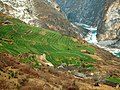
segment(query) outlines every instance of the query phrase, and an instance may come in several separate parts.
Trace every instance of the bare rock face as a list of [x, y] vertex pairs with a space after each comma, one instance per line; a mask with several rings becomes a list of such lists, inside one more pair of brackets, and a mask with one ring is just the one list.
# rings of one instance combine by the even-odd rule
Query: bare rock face
[[[97, 24], [101, 19], [102, 14], [107, 0], [60, 0], [56, 0], [56, 1], [59, 5], [61, 8], [65, 13], [69, 20], [74, 23], [74, 22], [88, 24], [86, 25], [96, 26]], [[112, 1], [110, 0], [108, 0], [108, 1]]]
[[0, 3], [0, 11], [7, 14], [16, 18], [18, 18], [26, 22], [27, 23], [31, 21], [29, 20], [33, 20], [38, 18], [34, 16], [36, 15], [32, 15], [33, 5], [32, 4], [33, 2], [29, 0], [1, 0]]
[[32, 25], [45, 28], [46, 29], [55, 30], [53, 31], [60, 32], [62, 34], [68, 35], [70, 36], [74, 36], [76, 37], [80, 33], [82, 29], [78, 28], [74, 28], [67, 19], [65, 15], [62, 12], [58, 5], [55, 1], [56, 0], [1, 0], [0, 3], [0, 11], [4, 13], [19, 19], [31, 25]]
[[47, 0], [51, 5], [53, 7], [58, 11], [61, 12], [61, 9], [55, 0]]
[[98, 27], [98, 32], [97, 36], [99, 41], [103, 41], [103, 42], [108, 40], [111, 41], [109, 40], [114, 41], [115, 41], [112, 46], [119, 48], [120, 48], [120, 43], [119, 45], [120, 41], [120, 1], [118, 0], [117, 0], [113, 2], [107, 7], [109, 8], [104, 10], [106, 11], [104, 12], [102, 20]]

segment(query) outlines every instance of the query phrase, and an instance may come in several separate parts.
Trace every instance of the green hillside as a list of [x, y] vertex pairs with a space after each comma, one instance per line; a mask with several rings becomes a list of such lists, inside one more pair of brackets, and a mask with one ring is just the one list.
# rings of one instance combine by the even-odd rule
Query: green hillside
[[[56, 66], [62, 64], [60, 63], [73, 64], [76, 66], [79, 66], [86, 63], [90, 63], [89, 64], [94, 62], [97, 61], [93, 59], [88, 55], [84, 53], [80, 52], [80, 50], [87, 50], [90, 54], [94, 54], [95, 52], [95, 48], [92, 47], [87, 44], [80, 44], [79, 42], [75, 42], [72, 37], [70, 37], [64, 36], [56, 32], [55, 32], [32, 26], [30, 26], [21, 21], [20, 20], [9, 17], [5, 17], [4, 15], [0, 15], [0, 52], [5, 52], [14, 55], [21, 55], [26, 53], [37, 54], [46, 54], [47, 60], [48, 60], [53, 64]], [[25, 62], [30, 62], [31, 60], [28, 58], [23, 60], [29, 60]], [[34, 57], [33, 59], [32, 61], [34, 61]], [[24, 62], [26, 61], [21, 60]]]

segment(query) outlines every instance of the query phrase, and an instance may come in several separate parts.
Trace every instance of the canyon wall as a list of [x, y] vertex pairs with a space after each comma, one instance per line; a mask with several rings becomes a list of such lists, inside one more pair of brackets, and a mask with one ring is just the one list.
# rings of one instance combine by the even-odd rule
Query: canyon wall
[[92, 26], [96, 26], [99, 22], [101, 19], [102, 15], [106, 2], [106, 0], [56, 0], [56, 1], [60, 6], [63, 11], [64, 11], [68, 18], [71, 22], [75, 22], [87, 24]]
[[[107, 10], [105, 7], [102, 19], [102, 20], [99, 24], [98, 29], [97, 33], [98, 31], [97, 37], [100, 42], [105, 43], [103, 42], [110, 41], [106, 43], [108, 43], [108, 46], [116, 48], [120, 48], [120, 0], [115, 0], [115, 1], [109, 4]], [[113, 43], [110, 43], [111, 42]]]

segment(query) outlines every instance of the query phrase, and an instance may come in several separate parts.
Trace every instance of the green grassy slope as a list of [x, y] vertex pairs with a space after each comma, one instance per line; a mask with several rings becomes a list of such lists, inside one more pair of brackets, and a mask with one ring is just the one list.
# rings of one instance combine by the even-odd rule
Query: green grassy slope
[[[81, 44], [78, 42], [74, 42], [71, 37], [64, 36], [56, 32], [51, 31], [42, 29], [37, 27], [29, 26], [23, 22], [17, 19], [12, 18], [8, 18], [3, 15], [0, 15], [0, 52], [5, 52], [14, 55], [18, 55], [26, 53], [38, 54], [42, 54], [45, 53], [47, 58], [52, 64], [57, 65], [61, 64], [62, 63], [72, 64], [77, 65], [81, 65], [81, 62], [88, 63], [92, 63], [96, 61], [86, 54], [85, 53], [81, 53], [80, 50], [88, 50], [91, 54], [95, 53], [95, 48], [92, 47], [86, 44]], [[5, 24], [6, 20], [8, 23], [8, 21], [10, 22], [9, 24]]]

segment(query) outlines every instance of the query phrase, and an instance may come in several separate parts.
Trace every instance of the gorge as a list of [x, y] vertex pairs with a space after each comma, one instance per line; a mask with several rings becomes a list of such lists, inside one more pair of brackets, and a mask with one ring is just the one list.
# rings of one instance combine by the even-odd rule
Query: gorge
[[[91, 28], [89, 28], [90, 29], [96, 27], [97, 27], [97, 34], [93, 33], [93, 34], [97, 36], [97, 38], [95, 36], [87, 35], [88, 36], [94, 37], [94, 39], [96, 38], [99, 46], [103, 47], [107, 50], [113, 53], [118, 53], [119, 56], [120, 48], [120, 42], [119, 44], [120, 38], [120, 14], [119, 12], [120, 8], [120, 4], [119, 0], [91, 0], [72, 0], [56, 0], [56, 1], [60, 6], [61, 8], [67, 16], [69, 20], [70, 21], [75, 24], [78, 23], [76, 24], [82, 26], [84, 26], [80, 24], [85, 24], [89, 27], [91, 26]], [[88, 29], [87, 27], [85, 26], [87, 29]], [[111, 47], [111, 51], [110, 49]], [[91, 35], [91, 32], [90, 33]], [[90, 37], [89, 38], [90, 40]], [[96, 43], [96, 40], [95, 41]]]
[[119, 0], [0, 0], [0, 90], [120, 90], [120, 44], [120, 11], [120, 4]]

